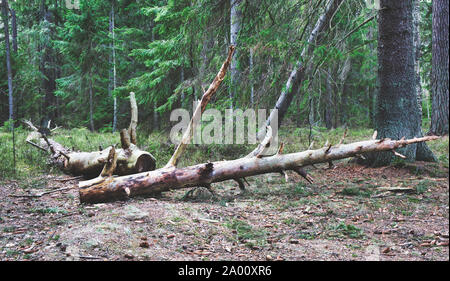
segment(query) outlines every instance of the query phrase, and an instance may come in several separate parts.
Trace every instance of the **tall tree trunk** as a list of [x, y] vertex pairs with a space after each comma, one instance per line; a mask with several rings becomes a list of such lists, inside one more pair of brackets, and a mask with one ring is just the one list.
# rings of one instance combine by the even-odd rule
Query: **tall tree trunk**
[[[351, 62], [351, 57], [349, 56], [348, 55], [345, 61], [341, 72], [339, 76], [340, 84], [340, 90], [341, 96], [340, 100], [341, 104], [340, 107], [340, 111], [341, 113], [339, 117], [339, 122], [344, 125], [347, 121], [346, 111], [348, 102], [349, 88], [349, 83], [348, 83], [352, 65]], [[371, 92], [369, 89], [369, 93]]]
[[[116, 65], [115, 44], [115, 30], [114, 32], [115, 24], [115, 19], [114, 6], [113, 4], [111, 8], [110, 23], [110, 31], [112, 35], [112, 80], [113, 84], [112, 86], [112, 90], [115, 90], [117, 85], [116, 84]], [[117, 98], [115, 95], [113, 98], [113, 118], [112, 131], [115, 132], [117, 128]]]
[[[182, 89], [181, 94], [181, 98], [180, 107], [183, 108], [185, 107], [185, 94], [184, 89]], [[184, 68], [182, 65], [180, 72], [180, 83], [183, 83], [184, 81]]]
[[236, 50], [230, 66], [230, 78], [231, 82], [230, 89], [230, 101], [231, 103], [230, 108], [233, 108], [236, 93], [240, 80], [239, 52], [239, 34], [241, 29], [242, 19], [242, 14], [241, 7], [239, 7], [243, 0], [230, 0], [231, 11], [230, 12], [230, 41], [231, 45], [235, 46]]
[[93, 89], [91, 71], [89, 74], [89, 115], [90, 125], [90, 129], [92, 132], [96, 129], [94, 128], [93, 111]]
[[153, 107], [153, 130], [155, 131], [160, 128], [159, 123], [159, 113], [157, 111], [157, 104], [158, 103], [154, 102]]
[[[41, 71], [43, 75], [42, 83], [42, 87], [44, 91], [44, 115], [50, 120], [54, 120], [56, 117], [56, 98], [54, 94], [56, 87], [55, 66], [56, 68], [55, 59], [55, 52], [49, 40], [44, 43], [42, 52], [41, 65]], [[45, 29], [48, 30], [46, 36], [51, 39], [53, 39], [55, 31], [52, 25], [54, 21], [54, 17], [53, 13], [44, 6], [43, 8], [44, 14], [43, 20], [43, 24], [49, 28]], [[43, 1], [42, 5], [45, 5], [45, 1]]]
[[[378, 74], [380, 87], [377, 99], [376, 116], [376, 128], [380, 137], [396, 139], [420, 137], [422, 135], [420, 118], [418, 109], [416, 91], [416, 78], [414, 69], [413, 22], [413, 6], [411, 1], [381, 0], [381, 9], [379, 13], [379, 28], [378, 57], [379, 69]], [[412, 145], [402, 149], [401, 154], [405, 155], [409, 161], [430, 159], [435, 158], [426, 146]], [[369, 157], [374, 166], [389, 165], [393, 153], [378, 153]]]
[[420, 72], [420, 64], [419, 64], [421, 53], [420, 28], [419, 28], [421, 16], [420, 15], [420, 0], [414, 0], [413, 14], [414, 34], [414, 43], [415, 59], [414, 64], [416, 79], [416, 86], [417, 98], [420, 120], [422, 120], [422, 92]]
[[12, 69], [11, 64], [9, 34], [8, 11], [8, 2], [7, 0], [3, 0], [2, 11], [4, 29], [5, 39], [6, 64], [7, 72], [8, 93], [9, 113], [9, 120], [13, 120], [14, 119], [13, 96]]
[[254, 52], [253, 48], [250, 48], [249, 64], [250, 82], [251, 86], [250, 84], [251, 89], [250, 96], [250, 101], [252, 108], [254, 105], [254, 88], [253, 79], [254, 81], [253, 74], [253, 58]]
[[438, 135], [448, 134], [449, 130], [449, 62], [449, 39], [448, 35], [449, 29], [449, 0], [433, 0], [432, 13], [432, 68], [431, 81], [432, 87], [431, 91], [432, 97], [432, 108], [430, 133]]
[[325, 104], [325, 108], [324, 106], [325, 112], [324, 116], [326, 128], [328, 129], [332, 129], [333, 127], [334, 108], [333, 99], [333, 87], [331, 79], [331, 75], [330, 73], [331, 69], [329, 68], [327, 73], [326, 74], [326, 85]]
[[16, 13], [14, 9], [10, 9], [11, 15], [12, 33], [12, 44], [13, 52], [16, 53], [17, 53], [18, 48], [17, 39], [17, 22]]

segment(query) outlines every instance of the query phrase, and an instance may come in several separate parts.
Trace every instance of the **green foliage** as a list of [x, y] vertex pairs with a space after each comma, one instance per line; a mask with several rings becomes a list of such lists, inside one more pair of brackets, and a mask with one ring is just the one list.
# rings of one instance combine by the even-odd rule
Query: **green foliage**
[[45, 214], [67, 214], [67, 212], [68, 211], [53, 207], [50, 207], [46, 208], [36, 208], [30, 209], [31, 214], [32, 213]]
[[246, 222], [242, 220], [237, 219], [233, 219], [225, 224], [226, 227], [235, 231], [236, 234], [236, 238], [238, 241], [246, 243], [247, 246], [251, 247], [256, 245], [261, 246], [265, 245], [266, 241], [265, 240], [267, 235], [266, 231], [262, 229], [258, 229], [253, 227]]
[[350, 224], [346, 224], [343, 222], [340, 223], [340, 224], [336, 226], [334, 230], [350, 238], [357, 239], [364, 237], [364, 233], [363, 230], [355, 226]]
[[[139, 126], [142, 131], [156, 130], [147, 142], [146, 135], [140, 139], [164, 161], [167, 156], [165, 151], [174, 149], [172, 145], [155, 143], [160, 133], [173, 123], [168, 122], [171, 109], [178, 107], [191, 109], [192, 101], [200, 97], [214, 78], [225, 57], [230, 40], [230, 1], [216, 0], [146, 0], [140, 1], [118, 0], [103, 1], [95, 0], [80, 0], [80, 9], [67, 9], [62, 1], [8, 1], [18, 16], [18, 52], [12, 53], [13, 81], [16, 119], [30, 119], [36, 124], [49, 110], [56, 109], [56, 118], [52, 123], [69, 129], [89, 126], [89, 89], [92, 82], [94, 128], [107, 135], [112, 131], [113, 97], [118, 99], [118, 128], [127, 127], [129, 122], [129, 92], [134, 90], [139, 106]], [[336, 144], [342, 136], [344, 126], [353, 127], [350, 138], [359, 139], [356, 133], [366, 132], [363, 128], [373, 128], [374, 103], [377, 89], [377, 18], [367, 21], [377, 12], [368, 8], [363, 0], [344, 2], [318, 40], [312, 53], [300, 57], [312, 29], [328, 1], [270, 1], [243, 1], [239, 8], [243, 14], [236, 55], [239, 80], [234, 101], [229, 100], [230, 78], [228, 74], [208, 106], [222, 111], [234, 103], [237, 108], [273, 108], [295, 64], [300, 60], [306, 68], [305, 78], [288, 111], [285, 126], [304, 127], [311, 125], [311, 137], [318, 146], [328, 140]], [[420, 58], [422, 84], [425, 90], [430, 90], [431, 52], [431, 1], [420, 1], [421, 14], [420, 31], [422, 54]], [[8, 103], [6, 70], [3, 66], [0, 70], [0, 125], [8, 119]], [[53, 69], [56, 77], [53, 104], [45, 108], [45, 76], [42, 69]], [[245, 146], [208, 146], [207, 154], [231, 157], [243, 153]], [[10, 160], [11, 139], [3, 125], [0, 148], [6, 159]], [[112, 9], [115, 15], [114, 44], [117, 89], [112, 90], [113, 64], [113, 37], [109, 30]], [[18, 163], [24, 168], [26, 157], [43, 160], [42, 152], [19, 150]], [[303, 148], [308, 140], [309, 131], [299, 128], [296, 132], [302, 141], [292, 139], [292, 143], [302, 143], [286, 149]], [[325, 114], [330, 108], [334, 109], [333, 127], [338, 128], [325, 134]], [[76, 147], [89, 146], [72, 140], [82, 141], [75, 134], [67, 142]], [[12, 168], [8, 161], [1, 169], [2, 176], [10, 175]], [[0, 34], [0, 62], [5, 62], [5, 48]], [[448, 150], [438, 156], [441, 163], [448, 167]], [[425, 98], [422, 106], [424, 117], [431, 109]], [[155, 111], [161, 125], [156, 129], [152, 121]], [[48, 171], [49, 167], [29, 167], [34, 171]], [[43, 11], [53, 15], [53, 20], [45, 20]], [[331, 88], [332, 104], [324, 98]], [[255, 96], [255, 104], [250, 104], [251, 89]], [[250, 50], [254, 63], [250, 67]], [[25, 133], [19, 133], [18, 138], [24, 139]]]
[[341, 192], [342, 195], [349, 196], [353, 196], [370, 197], [372, 194], [374, 192], [366, 188], [360, 187], [345, 187]]

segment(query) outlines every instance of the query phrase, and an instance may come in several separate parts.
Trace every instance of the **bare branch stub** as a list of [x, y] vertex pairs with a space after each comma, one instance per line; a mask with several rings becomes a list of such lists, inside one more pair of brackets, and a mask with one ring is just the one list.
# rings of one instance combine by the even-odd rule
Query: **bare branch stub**
[[117, 154], [114, 146], [111, 146], [111, 148], [109, 152], [107, 160], [103, 169], [100, 175], [100, 176], [105, 177], [111, 177], [116, 168], [117, 164]]
[[339, 147], [342, 143], [343, 144], [345, 138], [347, 134], [348, 129], [346, 126], [343, 136], [338, 144]]
[[130, 97], [131, 115], [131, 119], [130, 124], [128, 129], [128, 133], [130, 138], [130, 143], [137, 145], [136, 129], [138, 121], [138, 110], [136, 101], [135, 94], [134, 92], [130, 92]]
[[244, 191], [246, 189], [245, 186], [245, 185], [242, 179], [240, 178], [235, 178], [234, 180], [238, 183], [240, 190]]
[[311, 184], [315, 181], [313, 179], [303, 168], [299, 167], [297, 167], [292, 170], [295, 172], [306, 180]]
[[130, 138], [128, 133], [126, 129], [122, 129], [120, 133], [121, 145], [123, 149], [128, 149], [131, 145]]
[[271, 140], [272, 142], [272, 130], [271, 126], [267, 126], [266, 129], [267, 130], [266, 134], [264, 138], [258, 146], [250, 153], [246, 156], [246, 158], [257, 157], [257, 158], [261, 158], [264, 154], [267, 149], [270, 145]]

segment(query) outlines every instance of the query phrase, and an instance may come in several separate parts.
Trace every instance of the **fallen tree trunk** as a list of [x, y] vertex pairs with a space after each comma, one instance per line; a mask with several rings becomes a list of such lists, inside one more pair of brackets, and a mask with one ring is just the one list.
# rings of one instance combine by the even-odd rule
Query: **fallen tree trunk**
[[[99, 151], [89, 152], [73, 152], [57, 142], [40, 133], [36, 127], [29, 121], [24, 122], [33, 130], [26, 139], [27, 143], [43, 150], [51, 153], [50, 159], [51, 163], [56, 166], [64, 172], [75, 175], [81, 175], [87, 178], [92, 178], [100, 175], [111, 157], [115, 157], [115, 162], [114, 169], [109, 168], [107, 172], [109, 176], [113, 174], [118, 175], [127, 175], [154, 170], [156, 166], [156, 160], [149, 152], [139, 149], [136, 145], [137, 108], [134, 93], [130, 93], [131, 113], [131, 120], [129, 129], [121, 131], [121, 149], [116, 149], [112, 146]], [[38, 143], [34, 143], [33, 140], [38, 140]], [[114, 153], [110, 156], [112, 149]]]
[[399, 156], [395, 149], [411, 144], [432, 140], [439, 138], [435, 136], [424, 137], [405, 140], [393, 140], [387, 139], [362, 141], [348, 144], [339, 144], [335, 146], [328, 146], [320, 149], [282, 155], [278, 153], [268, 157], [246, 157], [230, 161], [210, 162], [182, 168], [166, 167], [152, 171], [114, 178], [112, 177], [106, 178], [101, 182], [79, 189], [80, 203], [97, 203], [118, 200], [124, 200], [130, 197], [155, 194], [165, 191], [176, 189], [198, 186], [210, 187], [211, 183], [229, 180], [236, 180], [250, 176], [274, 172], [294, 171], [300, 174], [299, 170], [304, 166], [357, 156], [365, 153], [381, 151], [391, 151]]
[[[174, 189], [203, 186], [210, 190], [212, 183], [235, 179], [241, 189], [245, 188], [243, 181], [245, 177], [274, 172], [281, 173], [287, 177], [286, 170], [292, 170], [311, 183], [312, 179], [303, 168], [304, 166], [326, 162], [331, 163], [335, 160], [356, 156], [362, 157], [364, 153], [380, 151], [392, 151], [396, 156], [405, 157], [394, 150], [394, 149], [415, 143], [432, 140], [438, 138], [434, 136], [404, 140], [376, 139], [376, 132], [371, 140], [342, 145], [345, 135], [336, 146], [326, 144], [324, 148], [316, 150], [309, 149], [306, 151], [282, 155], [283, 144], [274, 156], [265, 157], [266, 151], [272, 141], [272, 128], [267, 125], [267, 133], [261, 144], [245, 157], [237, 160], [212, 162], [181, 168], [176, 167], [179, 158], [185, 150], [186, 145], [190, 142], [195, 125], [194, 118], [196, 114], [202, 112], [224, 78], [234, 50], [234, 46], [231, 46], [227, 57], [215, 79], [203, 96], [180, 143], [166, 166], [157, 170], [119, 177], [113, 177], [104, 170], [98, 178], [88, 181], [79, 182], [80, 203], [95, 203], [124, 200], [130, 197], [156, 194]], [[110, 165], [115, 165], [112, 155], [108, 157]]]

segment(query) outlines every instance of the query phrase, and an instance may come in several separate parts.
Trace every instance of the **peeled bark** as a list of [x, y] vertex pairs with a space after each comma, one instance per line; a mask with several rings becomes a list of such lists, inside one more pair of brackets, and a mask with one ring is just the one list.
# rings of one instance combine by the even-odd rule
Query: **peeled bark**
[[[33, 131], [28, 135], [26, 142], [45, 151], [49, 151], [51, 155], [50, 159], [51, 163], [61, 169], [63, 172], [75, 175], [81, 175], [87, 178], [99, 177], [102, 178], [106, 175], [111, 176], [112, 174], [119, 175], [127, 175], [154, 170], [156, 166], [156, 160], [149, 152], [141, 150], [136, 146], [136, 133], [137, 117], [138, 113], [134, 93], [130, 93], [131, 114], [132, 118], [128, 130], [122, 130], [121, 135], [121, 149], [117, 149], [112, 146], [99, 151], [89, 152], [75, 152], [71, 151], [55, 141], [38, 132], [38, 129], [29, 121], [24, 121]], [[109, 162], [112, 153], [116, 159], [114, 166]], [[40, 143], [33, 143], [37, 139]], [[106, 172], [106, 166], [110, 166]]]
[[[66, 148], [62, 145], [52, 139], [42, 135], [39, 132], [35, 131], [28, 135], [26, 142], [40, 149], [51, 153], [50, 162], [64, 172], [73, 175], [81, 175], [87, 178], [92, 178], [100, 175], [108, 159], [108, 156], [113, 147], [109, 147], [100, 151], [88, 152], [73, 152]], [[114, 170], [114, 175], [127, 175], [147, 171], [154, 170], [156, 161], [154, 157], [149, 152], [141, 150], [134, 144], [129, 142], [122, 141], [123, 149], [114, 149], [117, 156], [117, 166]], [[35, 143], [36, 139], [40, 142]]]
[[79, 188], [80, 203], [98, 203], [119, 200], [125, 200], [131, 197], [156, 194], [169, 190], [199, 186], [209, 187], [213, 183], [229, 180], [238, 181], [242, 178], [262, 174], [291, 170], [307, 178], [307, 176], [301, 168], [308, 165], [332, 161], [359, 155], [364, 153], [380, 151], [391, 151], [401, 157], [394, 149], [415, 143], [432, 140], [439, 138], [435, 136], [422, 137], [408, 140], [394, 140], [386, 139], [362, 141], [344, 145], [328, 146], [320, 149], [282, 155], [278, 153], [272, 156], [266, 157], [251, 156], [229, 161], [210, 162], [182, 168], [166, 167], [152, 171], [115, 178], [109, 177], [98, 183], [89, 186], [80, 182], [84, 188]]

